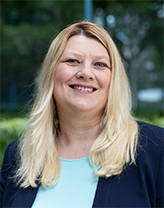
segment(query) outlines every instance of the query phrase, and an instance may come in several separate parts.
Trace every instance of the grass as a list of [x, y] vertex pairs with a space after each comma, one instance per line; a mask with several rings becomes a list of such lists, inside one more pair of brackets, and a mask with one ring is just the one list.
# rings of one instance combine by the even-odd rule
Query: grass
[[[23, 113], [16, 114], [12, 112], [1, 112], [0, 125], [0, 168], [2, 165], [2, 163], [5, 150], [8, 144], [17, 139], [21, 137], [21, 133], [22, 133], [26, 126], [27, 120], [25, 115], [27, 114], [25, 113], [21, 114]], [[164, 117], [159, 113], [152, 114], [149, 113], [144, 115], [144, 113], [142, 112], [140, 113], [136, 113], [136, 119], [139, 120], [147, 122], [161, 127], [164, 127]]]

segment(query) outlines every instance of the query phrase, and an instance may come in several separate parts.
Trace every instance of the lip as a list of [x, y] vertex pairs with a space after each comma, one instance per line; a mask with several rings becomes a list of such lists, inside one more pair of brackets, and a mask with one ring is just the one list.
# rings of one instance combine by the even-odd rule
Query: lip
[[[76, 83], [74, 84], [70, 84], [69, 87], [73, 89], [75, 91], [85, 94], [89, 94], [93, 93], [98, 89], [92, 85], [88, 85], [80, 83]], [[91, 92], [82, 90], [75, 89], [72, 87], [76, 87], [75, 86], [87, 88], [91, 88], [94, 90], [92, 91]]]

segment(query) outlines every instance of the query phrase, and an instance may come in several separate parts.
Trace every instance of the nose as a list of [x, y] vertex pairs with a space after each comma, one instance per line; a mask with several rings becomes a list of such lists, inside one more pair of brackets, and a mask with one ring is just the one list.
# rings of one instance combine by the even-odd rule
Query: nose
[[77, 72], [76, 77], [79, 79], [83, 79], [87, 81], [88, 80], [93, 80], [95, 77], [93, 69], [91, 64], [84, 63], [86, 64], [82, 64], [79, 68], [79, 71]]

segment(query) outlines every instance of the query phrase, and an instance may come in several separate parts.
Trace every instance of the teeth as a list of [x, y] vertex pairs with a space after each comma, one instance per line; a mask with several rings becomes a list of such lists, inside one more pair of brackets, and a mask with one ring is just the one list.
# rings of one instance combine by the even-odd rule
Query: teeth
[[92, 92], [93, 90], [93, 88], [89, 88], [85, 87], [75, 86], [74, 89], [85, 91]]

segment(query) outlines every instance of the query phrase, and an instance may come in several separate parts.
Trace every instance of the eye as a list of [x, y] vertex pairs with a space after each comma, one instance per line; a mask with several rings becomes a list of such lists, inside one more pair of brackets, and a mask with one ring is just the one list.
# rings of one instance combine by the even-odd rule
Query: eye
[[79, 64], [79, 61], [74, 59], [69, 59], [65, 61], [66, 63], [73, 64]]
[[104, 67], [108, 67], [108, 65], [106, 63], [98, 62], [94, 64], [97, 66], [103, 68]]

